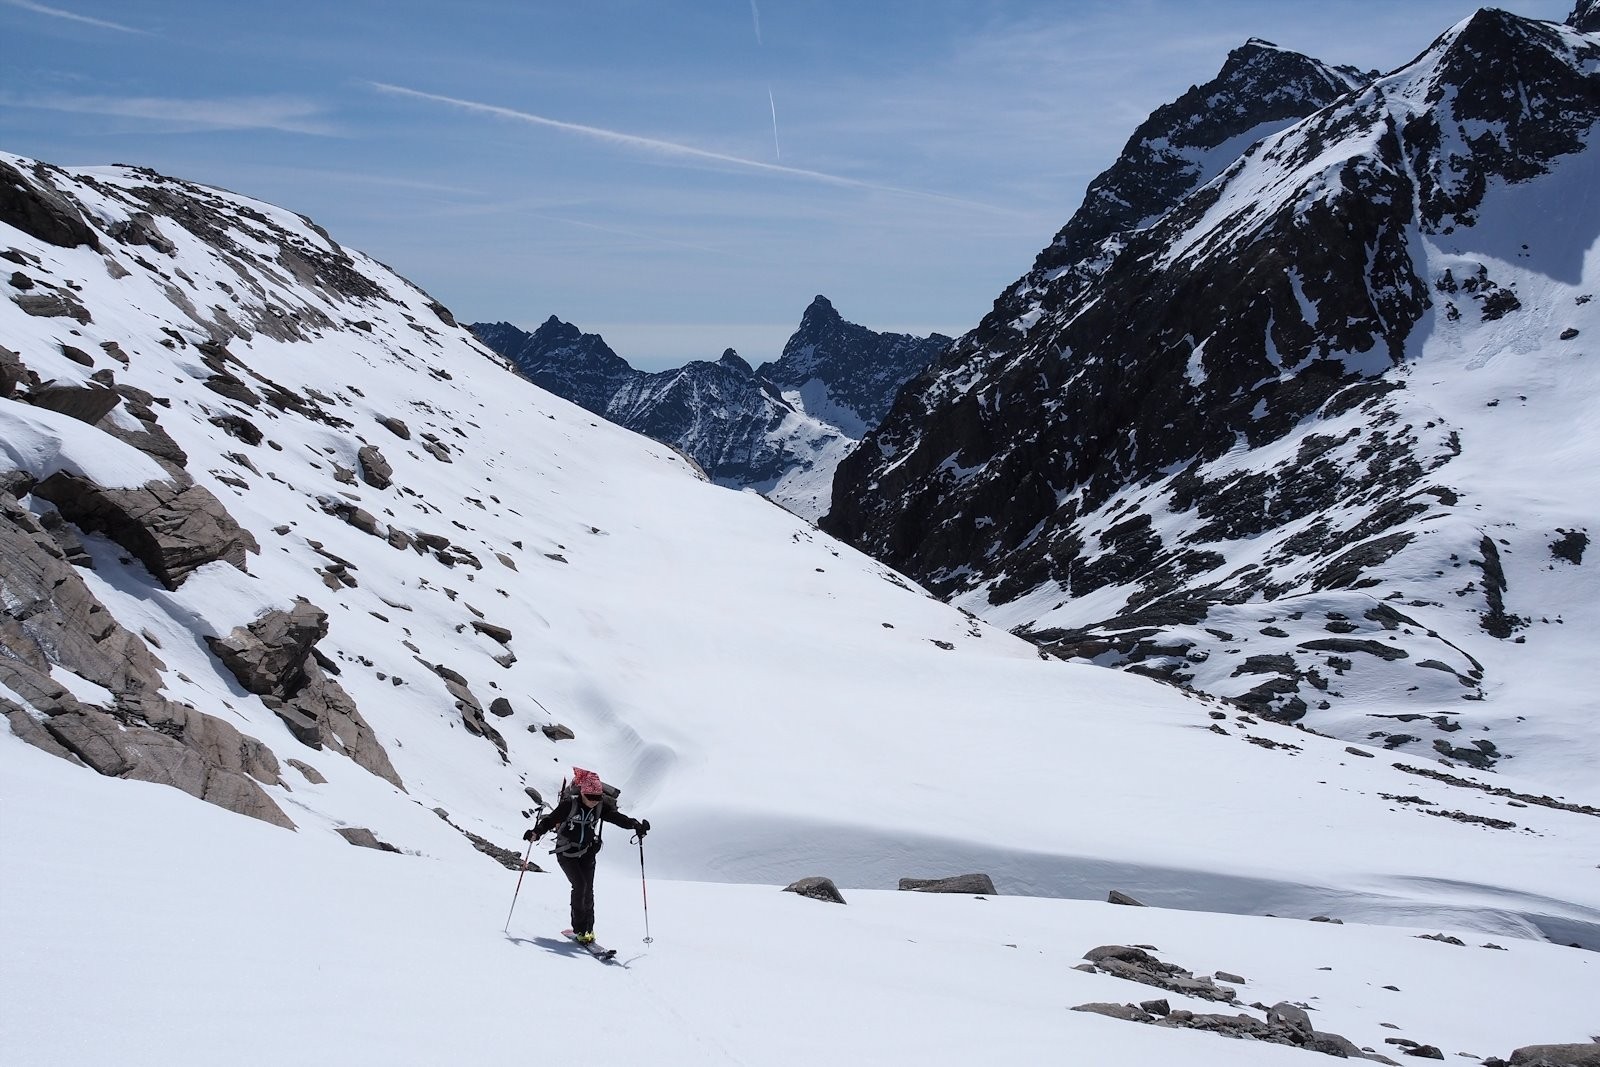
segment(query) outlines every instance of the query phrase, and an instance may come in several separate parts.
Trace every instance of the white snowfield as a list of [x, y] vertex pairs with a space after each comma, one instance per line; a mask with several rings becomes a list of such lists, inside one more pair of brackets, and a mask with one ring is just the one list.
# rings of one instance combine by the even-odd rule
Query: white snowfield
[[[1513, 796], [1418, 776], [1429, 763], [1240, 717], [1235, 709], [1140, 677], [1041, 659], [1032, 646], [946, 605], [759, 496], [703, 483], [676, 454], [531, 387], [431, 310], [427, 297], [370, 259], [350, 254], [384, 296], [353, 299], [272, 268], [282, 250], [266, 229], [249, 238], [266, 275], [257, 291], [208, 244], [157, 214], [175, 257], [117, 244], [64, 250], [0, 226], [0, 245], [26, 252], [31, 276], [75, 287], [94, 321], [31, 317], [0, 300], [0, 340], [43, 378], [81, 382], [93, 371], [60, 355], [114, 341], [131, 357], [115, 378], [172, 401], [156, 411], [190, 466], [263, 546], [244, 573], [216, 562], [170, 593], [105, 539], [85, 538], [96, 568], [81, 574], [124, 627], [159, 639], [167, 696], [217, 716], [326, 777], [319, 785], [285, 765], [285, 785], [267, 788], [298, 830], [260, 824], [158, 786], [105, 779], [0, 733], [0, 1050], [18, 1064], [481, 1063], [578, 1052], [600, 1063], [966, 1063], [1002, 1060], [1148, 1064], [1316, 1063], [1304, 1051], [1069, 1012], [1078, 1003], [1169, 998], [1176, 1008], [1234, 1011], [1073, 967], [1095, 945], [1145, 942], [1182, 967], [1244, 975], [1240, 1003], [1308, 1002], [1317, 1026], [1383, 1052], [1394, 1034], [1479, 1057], [1600, 1032], [1600, 956], [1564, 945], [1600, 946], [1600, 816], [1521, 800], [1561, 791], [1572, 804], [1600, 805], [1600, 786], [1555, 789], [1542, 779], [1452, 771]], [[332, 616], [324, 651], [394, 762], [403, 791], [330, 750], [310, 750], [228, 674], [203, 643], [301, 596]], [[488, 860], [442, 818], [519, 853], [533, 786], [548, 797], [576, 764], [622, 787], [622, 809], [647, 818], [651, 945], [643, 945], [639, 855], [614, 826], [601, 859], [598, 933], [627, 966], [607, 968], [561, 942], [567, 890], [561, 875], [528, 875], [507, 935], [502, 932], [517, 875]], [[298, 343], [234, 334], [226, 348], [251, 370], [351, 423], [344, 429], [215, 394], [193, 349], [217, 307], [242, 323], [269, 306], [331, 323]], [[482, 566], [397, 549], [325, 512], [318, 497], [344, 499], [394, 528], [445, 535]], [[108, 221], [130, 210], [114, 193], [151, 180], [121, 167], [57, 173], [56, 183]], [[507, 750], [468, 732], [433, 664], [459, 672], [483, 704], [506, 696], [514, 714], [491, 720]], [[1001, 895], [987, 900], [893, 892], [897, 878], [990, 872]], [[299, 217], [236, 195], [167, 183], [218, 212], [257, 211], [313, 248], [326, 242]], [[379, 446], [395, 471], [390, 489], [336, 480], [364, 442]], [[93, 473], [115, 442], [61, 432], [61, 462]], [[777, 892], [801, 875], [830, 875], [850, 901], [841, 907]], [[0, 440], [38, 440], [36, 409], [0, 402]], [[363, 826], [403, 854], [353, 849], [332, 831]], [[248, 417], [266, 436], [252, 447], [208, 420]], [[332, 593], [317, 570], [342, 559], [358, 585]], [[473, 629], [475, 619], [511, 630], [508, 647]], [[1114, 888], [1157, 907], [1099, 904]], [[1570, 738], [1552, 734], [1547, 763], [1559, 767]], [[577, 738], [553, 743], [537, 728], [565, 723]], [[408, 422], [408, 442], [377, 424], [381, 416]], [[426, 432], [449, 451], [447, 464], [419, 445]], [[1514, 822], [1500, 829], [1435, 813]], [[1454, 932], [1466, 947], [1415, 938]]]

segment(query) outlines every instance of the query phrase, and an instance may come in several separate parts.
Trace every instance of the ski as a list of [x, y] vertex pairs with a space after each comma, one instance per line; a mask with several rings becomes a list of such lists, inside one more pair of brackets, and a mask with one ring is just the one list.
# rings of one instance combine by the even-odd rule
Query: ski
[[562, 930], [563, 936], [577, 944], [597, 959], [604, 961], [612, 961], [616, 955], [617, 950], [605, 948], [596, 942], [586, 942], [579, 941], [574, 931], [570, 929]]

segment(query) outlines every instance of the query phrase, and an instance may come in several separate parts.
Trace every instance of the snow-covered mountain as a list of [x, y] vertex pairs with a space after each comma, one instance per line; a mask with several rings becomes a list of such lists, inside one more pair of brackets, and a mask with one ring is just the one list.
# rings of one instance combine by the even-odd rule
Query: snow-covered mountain
[[[761, 497], [709, 484], [683, 456], [532, 385], [487, 351], [426, 294], [293, 211], [128, 166], [67, 168], [0, 155], [0, 531], [0, 997], [0, 1048], [21, 1063], [497, 1062], [518, 1051], [582, 1047], [606, 1063], [967, 1062], [1071, 1048], [1100, 1063], [1300, 1064], [1304, 1048], [1380, 1055], [1389, 1036], [1480, 1056], [1590, 1035], [1594, 953], [1600, 942], [1600, 800], [1572, 735], [1548, 734], [1493, 775], [1317, 735], [1145, 677], [1040, 656], [1036, 647], [953, 607]], [[646, 855], [614, 834], [601, 857], [600, 931], [630, 966], [609, 972], [550, 935], [567, 921], [561, 876], [519, 876], [524, 826], [574, 764], [598, 769], [654, 827]], [[988, 873], [996, 894], [896, 892], [899, 879]], [[811, 874], [832, 877], [849, 904], [823, 904], [776, 888]], [[1114, 888], [1153, 907], [1104, 904]]]
[[[1544, 760], [1546, 739], [1562, 735], [1581, 757], [1566, 767], [1579, 781], [1600, 759], [1591, 674], [1600, 589], [1586, 553], [1600, 495], [1594, 339], [1600, 331], [1599, 158], [1590, 141], [1600, 110], [1600, 38], [1578, 29], [1486, 9], [1450, 29], [1411, 64], [1349, 92], [1355, 78], [1253, 42], [1233, 55], [1217, 81], [1153, 116], [1029, 275], [1001, 296], [992, 315], [906, 391], [881, 427], [841, 467], [825, 528], [912, 575], [955, 603], [1065, 656], [1161, 676], [1282, 720], [1476, 768]], [[1231, 100], [1226, 127], [1184, 124], [1198, 98]]]
[[652, 374], [637, 370], [613, 352], [598, 334], [587, 334], [553, 316], [531, 334], [505, 322], [472, 324], [471, 330], [486, 345], [506, 358], [529, 380], [611, 421], [686, 452], [719, 485], [757, 490], [801, 516], [813, 520], [827, 510], [833, 474], [841, 458], [883, 417], [899, 388], [934, 359], [951, 341], [938, 333], [927, 337], [877, 332], [843, 320], [828, 300], [818, 295], [806, 311], [779, 360], [753, 368], [730, 348], [715, 362], [693, 361], [681, 367]]

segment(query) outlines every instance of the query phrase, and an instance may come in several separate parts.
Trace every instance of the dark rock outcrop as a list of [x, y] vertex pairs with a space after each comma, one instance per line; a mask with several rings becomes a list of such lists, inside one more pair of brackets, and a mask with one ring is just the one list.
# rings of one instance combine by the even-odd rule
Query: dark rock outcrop
[[1519, 1048], [1512, 1053], [1509, 1060], [1510, 1067], [1600, 1067], [1600, 1042], [1532, 1045]]
[[[290, 828], [294, 825], [261, 787], [280, 782], [277, 759], [265, 745], [217, 717], [172, 702], [161, 695], [160, 663], [143, 639], [122, 627], [91, 592], [42, 522], [9, 495], [0, 494], [0, 604], [0, 684], [27, 702], [27, 707], [6, 699], [3, 709], [14, 733], [45, 751], [83, 764], [105, 775], [168, 785], [232, 811]], [[104, 704], [91, 705], [79, 700], [51, 674], [53, 669], [65, 669], [106, 692]]]
[[290, 610], [273, 610], [247, 626], [236, 627], [225, 637], [207, 639], [211, 649], [246, 690], [259, 696], [285, 723], [297, 739], [312, 748], [328, 747], [342, 752], [360, 766], [403, 789], [403, 783], [382, 746], [346, 691], [325, 673], [315, 656], [315, 646], [327, 633], [327, 614], [309, 602], [299, 598]]
[[[1079, 1005], [1071, 1010], [1099, 1014], [1118, 1019], [1166, 1027], [1201, 1030], [1237, 1039], [1246, 1039], [1293, 1046], [1339, 1058], [1360, 1059], [1390, 1064], [1397, 1061], [1362, 1049], [1342, 1035], [1316, 1030], [1307, 1011], [1298, 1005], [1282, 1001], [1265, 1010], [1265, 1020], [1242, 1012], [1230, 1015], [1194, 1012], [1186, 1009], [1172, 1009], [1166, 1000], [1153, 1000], [1134, 1005], [1102, 1002]], [[1144, 949], [1134, 946], [1101, 946], [1084, 955], [1091, 965], [1079, 969], [1097, 970], [1203, 999], [1234, 1001], [1232, 989], [1219, 996], [1208, 978], [1194, 979], [1191, 973], [1174, 965], [1163, 963]]]
[[784, 892], [791, 892], [813, 899], [844, 904], [846, 901], [832, 880], [822, 876], [809, 876], [797, 880], [784, 888]]
[[[1293, 596], [1349, 594], [1348, 604], [1419, 595], [1385, 585], [1433, 531], [1451, 527], [1449, 554], [1471, 535], [1449, 521], [1462, 495], [1441, 483], [1463, 440], [1427, 406], [1427, 384], [1396, 368], [1417, 354], [1416, 328], [1435, 315], [1516, 315], [1509, 283], [1489, 262], [1458, 265], [1466, 280], [1432, 276], [1422, 240], [1470, 239], [1489, 191], [1543, 177], [1583, 149], [1600, 114], [1600, 42], [1547, 23], [1486, 9], [1454, 27], [1404, 71], [1382, 78], [1322, 65], [1255, 40], [1233, 54], [1217, 79], [1151, 117], [1030, 272], [999, 297], [991, 314], [903, 390], [889, 414], [840, 465], [822, 528], [904, 572], [938, 595], [1004, 612], [1018, 632], [1063, 657], [1083, 657], [1238, 699], [1283, 721], [1310, 718], [1398, 661], [1429, 700], [1479, 699], [1483, 670], [1428, 626], [1361, 642], [1348, 685], [1330, 685], [1311, 644], [1269, 647], [1258, 664], [1288, 664], [1248, 690], [1195, 665], [1240, 647], [1207, 617], [1261, 616], [1251, 633], [1291, 635], [1273, 608]], [[1471, 597], [1490, 636], [1508, 640], [1529, 621], [1513, 611], [1499, 554], [1488, 537], [1473, 553], [1483, 577], [1456, 595]], [[1457, 692], [1425, 660], [1446, 664], [1472, 693]], [[1454, 595], [1443, 572], [1423, 600]], [[1015, 622], [1022, 603], [1036, 620]]]
[[246, 553], [260, 551], [254, 537], [234, 520], [222, 503], [208, 490], [198, 485], [155, 481], [136, 489], [102, 487], [79, 475], [59, 470], [33, 488], [33, 494], [54, 504], [64, 517], [86, 531], [103, 533], [134, 556], [169, 589], [177, 589], [191, 572], [208, 563], [222, 561], [246, 571]]
[[49, 186], [42, 177], [31, 180], [10, 164], [0, 161], [0, 220], [38, 239], [59, 247], [70, 248], [86, 245], [98, 249], [100, 245], [97, 234], [72, 204]]
[[371, 486], [380, 490], [388, 488], [392, 482], [393, 469], [382, 453], [376, 446], [366, 445], [359, 450], [357, 457], [362, 480]]
[[98, 422], [121, 402], [121, 396], [114, 390], [98, 384], [75, 385], [50, 383], [30, 390], [25, 399], [32, 405], [58, 412], [92, 425]]
[[933, 879], [901, 878], [898, 882], [898, 890], [928, 893], [986, 895], [991, 896], [998, 895], [992, 879], [988, 874], [972, 873]]
[[485, 719], [485, 710], [464, 677], [452, 669], [441, 665], [436, 665], [432, 669], [444, 681], [447, 691], [455, 701], [456, 710], [461, 714], [463, 725], [474, 735], [484, 737], [496, 746], [503, 761], [507, 759], [507, 747], [504, 737]]

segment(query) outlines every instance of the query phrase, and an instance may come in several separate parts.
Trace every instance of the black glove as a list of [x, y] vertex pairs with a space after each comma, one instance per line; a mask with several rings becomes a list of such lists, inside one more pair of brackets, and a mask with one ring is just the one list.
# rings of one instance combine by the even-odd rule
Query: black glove
[[648, 820], [638, 820], [636, 831], [636, 836], [642, 840], [646, 835], [650, 829], [650, 824]]
[[531, 843], [537, 840], [538, 834], [537, 836], [533, 828], [529, 828], [522, 836], [523, 840]]

